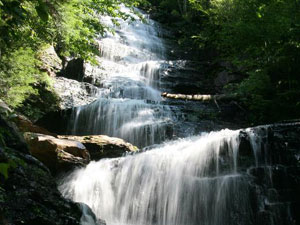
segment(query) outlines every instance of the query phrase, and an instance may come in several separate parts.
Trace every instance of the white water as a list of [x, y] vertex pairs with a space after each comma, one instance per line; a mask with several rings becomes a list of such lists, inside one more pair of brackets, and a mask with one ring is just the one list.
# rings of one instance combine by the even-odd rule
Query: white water
[[[62, 180], [59, 189], [64, 196], [78, 202], [83, 202], [90, 206], [98, 218], [105, 219], [108, 225], [249, 225], [251, 220], [248, 184], [245, 175], [238, 172], [239, 131], [223, 130], [202, 135], [165, 143], [154, 149], [145, 152], [116, 159], [106, 159], [96, 162], [92, 162], [85, 168], [77, 170]], [[164, 52], [163, 44], [159, 37], [159, 29], [152, 20], [148, 25], [137, 22], [130, 24], [122, 23], [115, 36], [109, 35], [100, 41], [102, 55], [101, 64], [102, 68], [98, 68], [98, 72], [102, 77], [103, 87], [96, 102], [74, 110], [74, 122], [71, 127], [73, 133], [77, 134], [98, 133], [121, 137], [141, 147], [163, 142], [172, 132], [172, 114], [168, 106], [162, 104], [159, 90], [160, 84], [160, 69], [163, 64]], [[256, 143], [255, 136], [251, 136], [252, 144]], [[254, 144], [256, 157], [259, 152]], [[109, 18], [105, 18], [107, 23], [111, 23]]]
[[[114, 35], [108, 32], [107, 36], [99, 41], [100, 51], [102, 56], [99, 60], [100, 66], [94, 70], [88, 69], [94, 71], [93, 80], [97, 80], [97, 76], [101, 81], [102, 87], [98, 94], [98, 100], [89, 105], [76, 108], [73, 113], [73, 120], [70, 124], [70, 132], [73, 134], [104, 134], [119, 137], [141, 147], [161, 142], [172, 135], [171, 128], [172, 115], [168, 106], [162, 104], [160, 85], [160, 71], [165, 63], [163, 60], [165, 51], [163, 43], [159, 36], [160, 30], [157, 24], [153, 21], [145, 17], [148, 23], [143, 23], [139, 21], [131, 22], [119, 20], [120, 27], [116, 27], [116, 32]], [[110, 17], [105, 17], [101, 19], [108, 25], [113, 26]], [[129, 12], [125, 8], [123, 10]]]
[[[243, 176], [237, 173], [237, 160], [239, 141], [239, 131], [222, 130], [221, 131], [167, 143], [158, 148], [135, 155], [114, 159], [102, 160], [98, 162], [92, 162], [85, 168], [76, 171], [66, 178], [59, 189], [65, 197], [88, 204], [99, 218], [105, 219], [108, 225], [139, 225], [143, 224], [176, 225], [198, 225], [202, 224], [211, 225], [231, 224], [234, 214], [245, 214], [245, 216], [237, 219], [246, 221], [249, 207], [247, 184]], [[223, 173], [225, 167], [227, 172]]]

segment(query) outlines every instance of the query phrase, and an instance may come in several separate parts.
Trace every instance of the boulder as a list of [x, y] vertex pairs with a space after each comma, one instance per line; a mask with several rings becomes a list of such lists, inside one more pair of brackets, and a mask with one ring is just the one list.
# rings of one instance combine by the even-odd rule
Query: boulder
[[58, 75], [60, 76], [67, 77], [65, 78], [76, 80], [81, 82], [82, 81], [85, 74], [85, 69], [84, 60], [80, 58], [69, 58], [71, 59], [66, 59], [66, 61], [64, 67], [60, 72]]
[[63, 136], [59, 136], [59, 138], [61, 138], [71, 140], [75, 140], [81, 142], [87, 149], [88, 150], [91, 157], [91, 160], [99, 160], [103, 158], [110, 158], [119, 157], [123, 155], [124, 153], [129, 152], [134, 152], [138, 150], [138, 148], [120, 138], [111, 137], [104, 135], [100, 135], [78, 136], [71, 136], [65, 135]]
[[47, 72], [49, 76], [53, 77], [57, 75], [55, 74], [60, 71], [63, 67], [62, 65], [62, 61], [57, 54], [53, 46], [50, 46], [40, 51], [39, 56], [40, 59], [42, 63], [41, 68], [43, 70]]
[[67, 109], [84, 105], [86, 105], [96, 100], [95, 93], [97, 93], [97, 89], [94, 85], [84, 82], [80, 82], [75, 80], [69, 79], [62, 77], [55, 77], [54, 79], [53, 77], [54, 84], [53, 82], [53, 87], [56, 93], [60, 100], [60, 109]]
[[[69, 200], [64, 199], [57, 189], [57, 185], [55, 180], [51, 175], [48, 170], [40, 161], [28, 154], [27, 146], [24, 144], [23, 137], [20, 136], [15, 124], [9, 118], [5, 118], [0, 112], [0, 142], [0, 162], [1, 166], [0, 173], [0, 224], [5, 224], [18, 225], [23, 224], [38, 225], [42, 224], [49, 225], [80, 225], [81, 218], [85, 215], [78, 203], [74, 203]], [[90, 224], [102, 224], [94, 219]]]
[[89, 162], [90, 158], [89, 154], [84, 145], [77, 141], [73, 140], [69, 140], [56, 138], [52, 136], [48, 135], [26, 132], [24, 135], [25, 140], [27, 143], [31, 154], [45, 164], [50, 170], [54, 175], [60, 172], [64, 172], [73, 168], [77, 166], [83, 166]]
[[32, 123], [29, 119], [22, 115], [17, 114], [13, 119], [13, 120], [17, 126], [19, 128], [20, 132], [28, 132], [37, 133], [54, 136], [56, 137], [57, 135], [53, 133], [50, 132], [44, 128], [36, 125]]

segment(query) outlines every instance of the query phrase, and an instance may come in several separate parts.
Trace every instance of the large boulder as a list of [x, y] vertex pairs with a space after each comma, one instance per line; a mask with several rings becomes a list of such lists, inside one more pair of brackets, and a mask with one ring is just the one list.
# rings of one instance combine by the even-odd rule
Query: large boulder
[[12, 118], [15, 123], [21, 132], [28, 132], [37, 133], [54, 136], [58, 136], [54, 133], [50, 132], [44, 128], [34, 124], [27, 118], [25, 116], [18, 114], [17, 114]]
[[58, 75], [61, 76], [65, 77], [69, 79], [77, 80], [78, 81], [82, 81], [85, 73], [85, 69], [84, 60], [80, 58], [68, 58], [70, 59], [65, 59], [65, 64], [63, 69], [62, 69]]
[[104, 135], [100, 135], [78, 136], [71, 136], [65, 135], [63, 136], [59, 136], [59, 138], [61, 138], [71, 140], [75, 140], [81, 142], [87, 149], [88, 150], [91, 157], [91, 160], [98, 160], [104, 158], [110, 158], [119, 157], [123, 155], [124, 153], [129, 152], [134, 152], [138, 150], [138, 148], [120, 138], [111, 137]]
[[89, 154], [84, 145], [77, 141], [73, 140], [69, 140], [56, 138], [52, 136], [35, 133], [25, 132], [24, 137], [28, 145], [30, 153], [46, 165], [50, 169], [53, 174], [55, 174], [69, 170], [77, 166], [84, 166], [89, 162], [90, 158]]

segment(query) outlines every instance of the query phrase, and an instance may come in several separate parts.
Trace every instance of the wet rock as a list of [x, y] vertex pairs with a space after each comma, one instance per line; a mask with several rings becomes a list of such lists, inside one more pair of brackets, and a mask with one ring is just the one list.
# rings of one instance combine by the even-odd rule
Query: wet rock
[[82, 166], [88, 163], [90, 158], [89, 154], [85, 147], [78, 141], [62, 139], [56, 138], [52, 136], [34, 133], [24, 133], [24, 136], [29, 148], [30, 153], [46, 165], [50, 169], [53, 174], [55, 174], [69, 170], [77, 166]]
[[200, 92], [203, 94], [208, 94], [212, 92], [212, 87], [205, 78], [205, 73], [204, 69], [205, 65], [201, 64], [202, 63], [186, 60], [175, 60], [173, 61], [165, 62], [161, 67], [160, 72], [161, 84], [161, 88], [169, 92], [179, 93], [188, 95], [193, 94], [197, 94]]
[[104, 135], [90, 135], [88, 136], [59, 136], [59, 138], [62, 138], [70, 140], [75, 140], [81, 142], [87, 149], [88, 150], [91, 157], [91, 160], [98, 160], [104, 158], [110, 158], [119, 157], [123, 155], [124, 153], [129, 152], [133, 152], [138, 150], [138, 148], [129, 143], [125, 142], [124, 140], [119, 138], [111, 137]]
[[68, 59], [65, 63], [65, 67], [60, 72], [58, 75], [66, 78], [75, 80], [80, 81], [82, 81], [84, 76], [85, 72], [84, 60], [80, 58], [70, 58], [72, 59]]
[[[104, 68], [100, 66], [102, 65], [92, 65], [88, 63], [85, 63], [85, 73], [83, 79], [83, 81], [94, 85], [98, 87], [102, 87], [103, 84], [102, 83], [103, 79], [110, 75], [108, 73], [108, 72], [103, 69]], [[97, 60], [101, 61], [101, 58], [97, 58]]]
[[[24, 139], [20, 133], [17, 127], [14, 123], [10, 121], [4, 116], [0, 114], [0, 147], [1, 145], [3, 146], [13, 148], [17, 150], [21, 151], [25, 153], [28, 153], [28, 149]], [[13, 133], [15, 135], [10, 135]]]
[[79, 82], [75, 80], [69, 79], [62, 77], [55, 77], [57, 78], [53, 78], [54, 82], [53, 86], [55, 91], [59, 97], [60, 99], [60, 109], [67, 109], [84, 105], [88, 104], [96, 100], [95, 96], [97, 92], [97, 88], [94, 86], [90, 84], [83, 82]]
[[83, 203], [79, 203], [80, 207], [82, 211], [82, 215], [80, 220], [81, 224], [82, 225], [106, 225], [106, 224], [105, 220], [99, 219], [97, 219], [95, 214], [94, 213], [90, 208], [89, 206]]
[[[39, 225], [43, 224], [56, 225], [80, 225], [80, 220], [83, 215], [79, 205], [63, 198], [57, 189], [55, 181], [46, 167], [40, 162], [29, 154], [17, 129], [11, 129], [11, 124], [15, 124], [6, 118], [5, 119], [0, 114], [0, 119], [6, 122], [1, 124], [1, 131], [5, 130], [5, 133], [1, 133], [2, 137], [4, 141], [0, 143], [0, 161], [2, 168], [0, 171], [0, 224], [19, 225], [25, 224], [28, 225]], [[3, 170], [4, 166], [8, 169], [5, 171]], [[15, 144], [10, 144], [13, 139]], [[15, 145], [19, 147], [14, 149]]]
[[45, 128], [49, 131], [53, 133], [60, 134], [66, 134], [68, 130], [68, 124], [71, 118], [73, 109], [67, 109], [65, 110], [61, 110], [50, 112], [48, 113], [38, 120], [37, 120], [35, 124], [41, 127]]
[[[257, 219], [255, 224], [273, 224], [284, 225], [289, 224], [293, 225], [299, 223], [299, 218], [298, 213], [300, 209], [300, 197], [299, 189], [300, 181], [299, 157], [300, 143], [299, 139], [300, 133], [300, 123], [298, 122], [292, 123], [275, 124], [264, 126], [260, 126], [252, 129], [252, 135], [254, 134], [257, 140], [255, 150], [258, 166], [253, 166], [247, 170], [248, 172], [253, 178], [255, 190], [259, 190], [252, 197], [252, 201], [256, 203], [257, 207], [254, 210]], [[246, 132], [244, 139], [248, 139], [247, 134]]]

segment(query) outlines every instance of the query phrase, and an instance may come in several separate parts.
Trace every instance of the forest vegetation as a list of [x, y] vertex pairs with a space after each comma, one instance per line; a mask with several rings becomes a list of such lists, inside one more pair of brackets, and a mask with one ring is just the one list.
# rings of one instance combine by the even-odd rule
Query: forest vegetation
[[[42, 0], [0, 0], [0, 7], [0, 97], [9, 105], [13, 108], [21, 107], [24, 102], [29, 96], [32, 98], [39, 97], [38, 91], [41, 86], [47, 89], [51, 92], [51, 83], [46, 73], [40, 70], [41, 62], [39, 56], [40, 52], [49, 45], [53, 45], [60, 58], [69, 57], [81, 58], [96, 64], [95, 57], [98, 53], [97, 46], [95, 40], [97, 36], [104, 34], [108, 27], [100, 23], [99, 15], [105, 15], [127, 19], [128, 15], [120, 10], [120, 0], [89, 0], [85, 1], [75, 0], [56, 0], [52, 1]], [[122, 0], [122, 3], [131, 8], [138, 6], [138, 2], [133, 0]], [[55, 99], [54, 92], [51, 100]]]
[[295, 118], [299, 118], [300, 112], [300, 0], [162, 0], [150, 0], [156, 11], [160, 20], [177, 30], [178, 36], [178, 44], [185, 46], [192, 46], [193, 54], [200, 58], [214, 62], [228, 62], [232, 65], [234, 70], [242, 75], [242, 82], [228, 84], [223, 91], [227, 93], [237, 93], [241, 95], [241, 102], [249, 111], [249, 121], [256, 123], [263, 123]]
[[26, 99], [30, 96], [39, 96], [38, 90], [41, 86], [51, 92], [51, 83], [46, 73], [40, 70], [39, 52], [48, 45], [53, 45], [59, 56], [81, 58], [96, 64], [94, 56], [98, 54], [95, 38], [99, 35], [103, 35], [108, 28], [101, 24], [98, 15], [108, 15], [114, 17], [129, 18], [126, 14], [120, 11], [120, 2], [131, 8], [140, 7], [156, 14], [159, 21], [170, 26], [177, 31], [177, 43], [183, 46], [189, 46], [195, 56], [194, 60], [205, 60], [215, 62], [228, 61], [236, 71], [243, 76], [242, 82], [232, 83], [224, 88], [223, 93], [239, 93], [241, 97], [241, 103], [249, 112], [249, 121], [256, 123], [271, 122], [299, 117], [300, 107], [300, 0], [294, 0], [150, 0], [146, 1], [124, 0], [70, 0], [66, 1], [60, 0], [49, 1], [45, 0], [0, 0], [0, 97], [14, 108], [20, 108]]

